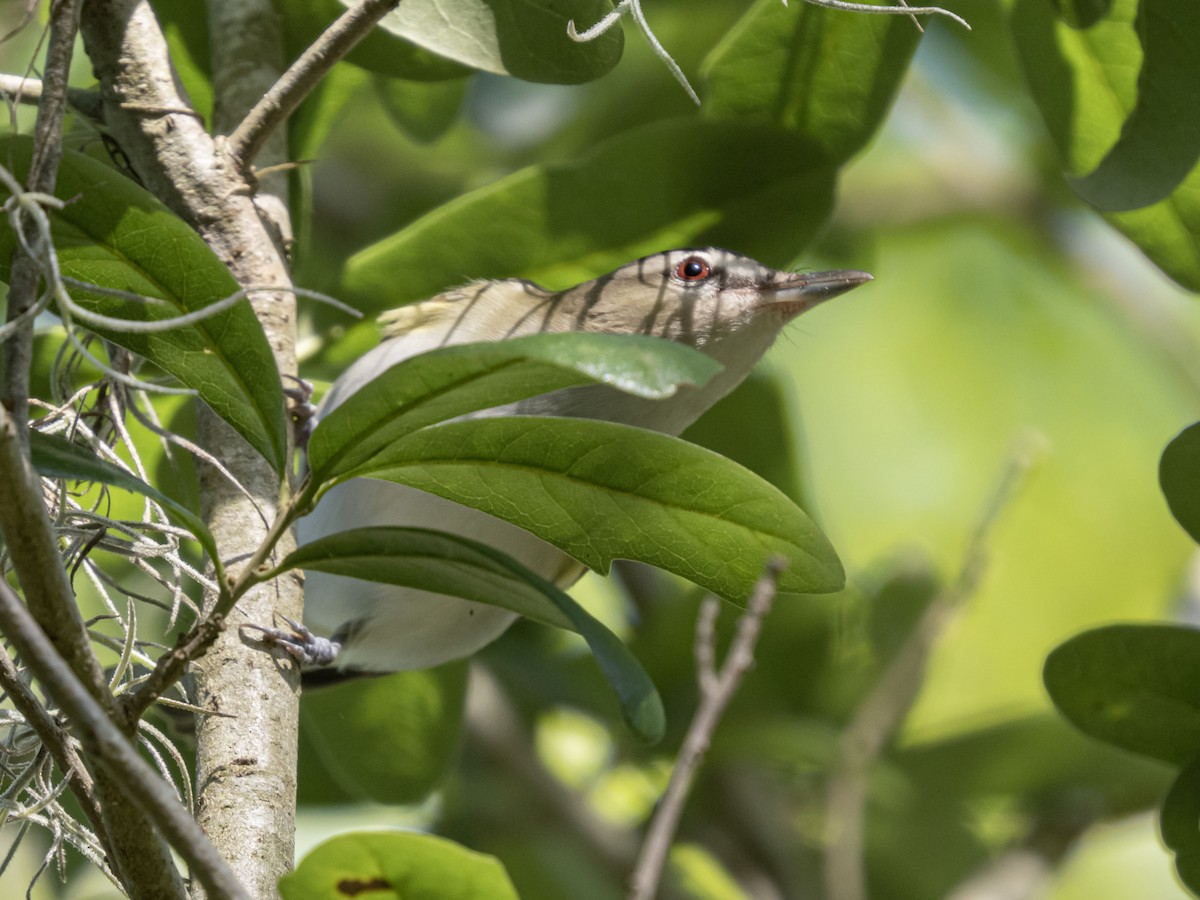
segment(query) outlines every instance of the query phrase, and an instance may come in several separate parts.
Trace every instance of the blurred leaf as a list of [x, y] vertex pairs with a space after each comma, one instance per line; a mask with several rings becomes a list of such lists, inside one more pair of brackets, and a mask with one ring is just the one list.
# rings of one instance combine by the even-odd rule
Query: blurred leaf
[[[345, 58], [346, 63], [384, 76], [423, 81], [463, 77], [471, 71], [456, 63], [406, 40], [400, 40], [381, 27], [377, 27], [355, 46]], [[273, 0], [283, 26], [288, 58], [296, 58], [328, 28], [348, 7], [337, 0]], [[335, 71], [345, 67], [335, 65]]]
[[395, 832], [365, 832], [342, 835], [320, 844], [302, 859], [296, 869], [280, 880], [279, 889], [283, 900], [345, 900], [350, 897], [369, 896], [371, 900], [415, 900], [420, 897], [441, 900], [518, 900], [518, 896], [500, 862], [492, 857], [476, 853], [445, 839], [423, 834]]
[[1109, 12], [1113, 0], [1053, 0], [1059, 15], [1066, 23], [1075, 28], [1088, 28], [1104, 17]]
[[921, 35], [905, 17], [860, 15], [798, 2], [787, 8], [777, 0], [758, 0], [706, 59], [703, 70], [706, 87], [702, 115], [713, 120], [731, 119], [772, 122], [803, 136], [822, 149], [827, 160], [843, 162], [864, 146], [887, 114]]
[[1192, 0], [1141, 0], [1136, 24], [1144, 56], [1139, 76], [1137, 104], [1123, 123], [1120, 138], [1093, 172], [1070, 180], [1073, 188], [1084, 200], [1101, 210], [1120, 211], [1145, 207], [1167, 197], [1195, 167], [1200, 156], [1200, 92], [1195, 89], [1200, 82], [1200, 5]]
[[425, 297], [474, 278], [526, 277], [552, 286], [573, 284], [663, 247], [705, 243], [737, 247], [770, 265], [782, 265], [794, 258], [822, 227], [831, 209], [834, 171], [810, 142], [774, 126], [704, 122], [689, 117], [636, 128], [606, 142], [581, 160], [569, 164], [532, 166], [461, 197], [353, 256], [346, 265], [343, 287], [365, 311], [376, 311]]
[[431, 143], [441, 137], [458, 120], [460, 108], [469, 83], [466, 79], [424, 83], [398, 80], [377, 76], [371, 82], [380, 99], [383, 109], [400, 130], [419, 143]]
[[363, 88], [372, 78], [359, 68], [338, 65], [322, 79], [300, 107], [288, 120], [289, 138], [289, 150], [295, 160], [306, 161], [317, 159], [326, 138], [357, 92]]
[[583, 636], [620, 701], [622, 713], [631, 730], [646, 742], [658, 742], [665, 728], [663, 706], [653, 684], [624, 644], [562, 591], [501, 552], [459, 536], [423, 529], [395, 527], [374, 527], [341, 532], [309, 542], [292, 552], [282, 563], [279, 569], [302, 568], [448, 595], [500, 607], [553, 626], [572, 630]]
[[148, 497], [165, 508], [195, 536], [213, 560], [219, 559], [214, 540], [202, 520], [189, 509], [128, 472], [100, 458], [87, 448], [59, 436], [30, 430], [29, 440], [31, 460], [38, 473], [46, 477], [100, 483], [121, 488]]
[[741, 889], [737, 882], [721, 864], [718, 858], [702, 845], [693, 843], [678, 843], [671, 847], [666, 875], [668, 883], [682, 891], [683, 895], [694, 900], [750, 900], [750, 896]]
[[172, 67], [179, 78], [194, 109], [211, 128], [212, 124], [213, 98], [208, 37], [208, 20], [206, 4], [191, 0], [152, 0], [151, 5], [167, 40]]
[[376, 678], [361, 678], [302, 692], [301, 725], [326, 770], [353, 798], [387, 804], [413, 804], [422, 801], [443, 778], [460, 739], [469, 664], [465, 660], [432, 669], [398, 673]]
[[1160, 819], [1162, 841], [1176, 854], [1176, 869], [1181, 881], [1195, 893], [1200, 894], [1200, 757], [1196, 757], [1182, 769], [1163, 802]]
[[1200, 631], [1173, 625], [1114, 625], [1085, 632], [1061, 644], [1048, 656], [1043, 674], [1048, 692], [1062, 714], [1085, 733], [1123, 748], [1174, 763], [1183, 763], [1200, 753]]
[[[108, 288], [163, 299], [164, 303], [143, 303], [72, 288], [73, 300], [96, 313], [136, 321], [156, 321], [199, 310], [240, 290], [238, 283], [198, 235], [146, 191], [107, 166], [70, 150], [63, 154], [55, 195], [71, 201], [60, 210], [47, 211], [62, 274]], [[282, 387], [270, 346], [247, 300], [189, 326], [151, 333], [141, 333], [92, 328], [98, 335], [135, 353], [169, 373], [190, 388], [267, 459], [277, 473], [284, 470], [286, 427]], [[28, 168], [31, 141], [23, 136], [0, 137], [0, 159], [6, 160], [20, 179]], [[15, 238], [11, 228], [0, 229], [0, 279], [8, 281]]]
[[[587, 44], [573, 41], [567, 36], [567, 23], [573, 19], [581, 32], [602, 18], [613, 8], [607, 0], [406, 0], [380, 22], [379, 28], [454, 61], [481, 70], [535, 82], [574, 84], [596, 79], [614, 68], [623, 50], [623, 34], [619, 25]], [[352, 0], [339, 0], [346, 6], [353, 5]]]
[[783, 555], [789, 564], [780, 581], [780, 592], [817, 593], [839, 590], [845, 580], [832, 546], [805, 514], [779, 491], [731, 461], [683, 441], [641, 429], [590, 420], [509, 416], [443, 424], [424, 429], [393, 443], [355, 473], [405, 484], [484, 511], [529, 531], [603, 575], [614, 558], [631, 559], [666, 569], [739, 604], [745, 602], [771, 553]]
[[1195, 423], [1184, 430], [1171, 441], [1163, 451], [1159, 468], [1159, 482], [1172, 514], [1193, 540], [1200, 542], [1200, 423]]
[[[1166, 37], [1175, 50], [1160, 50], [1157, 45], [1143, 49], [1135, 23], [1139, 7], [1137, 0], [1114, 0], [1105, 17], [1083, 31], [1057, 20], [1046, 0], [1012, 0], [1011, 21], [1019, 53], [1033, 97], [1069, 171], [1079, 173], [1097, 170], [1128, 127], [1129, 143], [1116, 161], [1137, 182], [1148, 172], [1156, 173], [1148, 196], [1173, 181], [1177, 185], [1164, 200], [1130, 212], [1106, 212], [1105, 217], [1172, 278], [1192, 290], [1200, 290], [1200, 167], [1195, 166], [1200, 132], [1195, 114], [1170, 116], [1156, 110], [1192, 108], [1196, 101], [1194, 69], [1200, 64], [1200, 49], [1186, 50], [1187, 41], [1196, 42], [1196, 27], [1183, 28], [1200, 10], [1191, 0], [1153, 0], [1148, 22], [1158, 34], [1181, 28], [1174, 37]], [[1191, 173], [1184, 165], [1190, 153]], [[1139, 108], [1138, 118], [1127, 125]]]
[[308, 457], [313, 479], [319, 484], [369, 464], [371, 458], [404, 435], [433, 423], [571, 386], [600, 383], [643, 398], [660, 399], [672, 396], [680, 384], [702, 385], [721, 368], [712, 358], [675, 342], [639, 335], [562, 333], [533, 335], [506, 341], [445, 347], [402, 361], [384, 372], [323, 418], [309, 441]]

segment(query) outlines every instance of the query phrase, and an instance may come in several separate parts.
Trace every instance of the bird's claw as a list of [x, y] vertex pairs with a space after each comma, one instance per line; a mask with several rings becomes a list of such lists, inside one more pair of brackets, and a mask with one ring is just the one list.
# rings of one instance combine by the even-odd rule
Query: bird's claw
[[339, 642], [315, 635], [304, 625], [285, 616], [280, 616], [291, 629], [289, 630], [252, 624], [247, 624], [242, 627], [261, 632], [264, 636], [263, 643], [280, 647], [303, 666], [320, 667], [330, 665], [336, 659], [341, 646]]
[[316, 426], [317, 407], [312, 403], [313, 387], [311, 383], [296, 376], [285, 374], [283, 377], [295, 383], [293, 387], [283, 387], [283, 392], [290, 402], [288, 412], [295, 431], [295, 442], [298, 449], [305, 450], [310, 437]]

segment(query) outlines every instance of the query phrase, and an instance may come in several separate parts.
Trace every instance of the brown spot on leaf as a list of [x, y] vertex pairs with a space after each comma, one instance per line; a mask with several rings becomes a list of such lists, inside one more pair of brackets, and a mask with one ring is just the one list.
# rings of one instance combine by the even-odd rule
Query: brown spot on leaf
[[356, 897], [371, 891], [392, 890], [392, 885], [386, 879], [376, 878], [367, 881], [356, 879], [343, 879], [337, 883], [336, 888], [339, 894], [350, 897]]

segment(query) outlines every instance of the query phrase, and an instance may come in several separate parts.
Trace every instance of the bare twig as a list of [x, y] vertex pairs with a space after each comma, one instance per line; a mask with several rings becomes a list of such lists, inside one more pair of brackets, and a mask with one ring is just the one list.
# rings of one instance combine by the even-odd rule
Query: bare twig
[[1024, 435], [1012, 451], [999, 482], [971, 535], [957, 578], [930, 602], [907, 640], [892, 659], [841, 735], [838, 759], [826, 788], [827, 842], [824, 861], [825, 895], [832, 900], [865, 900], [867, 893], [864, 863], [864, 830], [869, 771], [915, 700], [923, 682], [930, 653], [954, 614], [975, 593], [985, 570], [990, 531], [1037, 460], [1038, 438]]
[[646, 19], [639, 0], [620, 0], [617, 6], [597, 23], [581, 32], [577, 31], [574, 20], [568, 20], [567, 35], [571, 40], [582, 43], [594, 40], [616, 26], [621, 16], [627, 12], [631, 15], [654, 53], [666, 67], [696, 105], [700, 105], [700, 98], [690, 84], [679, 66], [657, 38]]
[[[0, 582], [0, 627], [30, 668], [66, 713], [89, 758], [102, 767], [149, 816], [171, 845], [188, 863], [194, 876], [207, 888], [213, 897], [246, 898], [250, 897], [186, 809], [179, 802], [174, 791], [142, 757], [127, 738], [69, 671], [19, 599], [7, 586]], [[180, 896], [181, 886], [171, 894]], [[166, 884], [158, 888], [165, 893]]]
[[[923, 30], [915, 17], [919, 15], [940, 15], [951, 19], [970, 31], [971, 27], [966, 20], [954, 13], [939, 7], [909, 7], [904, 0], [899, 0], [898, 6], [881, 6], [867, 3], [849, 2], [845, 0], [804, 0], [810, 4], [843, 11], [888, 15], [906, 15], [913, 19], [919, 30]], [[786, 7], [788, 0], [781, 0]]]
[[359, 4], [343, 13], [284, 73], [275, 84], [248, 113], [228, 139], [225, 150], [239, 168], [248, 168], [269, 135], [284, 122], [335, 64], [343, 58], [387, 13], [399, 6], [400, 0], [363, 0]]
[[[627, 13], [631, 16], [654, 53], [666, 67], [696, 105], [701, 105], [701, 100], [674, 59], [655, 35], [646, 18], [640, 0], [620, 0], [616, 7], [593, 25], [579, 32], [573, 19], [567, 23], [567, 35], [571, 40], [582, 43], [595, 40], [618, 25], [621, 17]], [[908, 15], [919, 30], [923, 31], [916, 15], [940, 15], [950, 18], [970, 31], [970, 25], [960, 16], [939, 7], [909, 7], [905, 0], [899, 0], [899, 6], [880, 6], [843, 0], [804, 0], [810, 4], [843, 11], [871, 14]], [[785, 7], [789, 0], [782, 0]]]
[[753, 654], [763, 620], [769, 611], [776, 595], [778, 579], [786, 564], [781, 559], [770, 559], [740, 618], [724, 663], [718, 671], [715, 665], [714, 629], [720, 602], [712, 597], [706, 598], [699, 612], [695, 647], [700, 691], [700, 702], [687, 731], [668, 785], [648, 828], [631, 881], [629, 900], [651, 900], [655, 895], [683, 807], [721, 716], [753, 662]]
[[[44, 81], [24, 76], [0, 73], [0, 96], [11, 99], [15, 102], [29, 104], [39, 103], [44, 91]], [[79, 112], [91, 119], [103, 122], [103, 100], [98, 91], [68, 87], [66, 96], [69, 104]]]

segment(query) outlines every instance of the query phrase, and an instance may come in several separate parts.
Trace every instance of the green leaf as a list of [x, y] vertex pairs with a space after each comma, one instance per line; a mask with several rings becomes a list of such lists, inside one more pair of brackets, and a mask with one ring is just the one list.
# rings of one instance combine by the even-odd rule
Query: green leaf
[[[382, 28], [376, 27], [356, 45], [345, 58], [345, 62], [367, 71], [390, 77], [421, 81], [460, 78], [470, 73], [470, 69], [405, 40], [400, 40]], [[284, 30], [285, 43], [289, 58], [295, 59], [324, 32], [347, 8], [336, 0], [273, 0]], [[338, 65], [335, 71], [346, 67]]]
[[1181, 881], [1194, 892], [1200, 893], [1200, 756], [1185, 766], [1176, 778], [1163, 802], [1160, 819], [1162, 840], [1175, 854], [1176, 869]]
[[1192, 0], [1141, 0], [1136, 24], [1144, 56], [1138, 79], [1138, 102], [1125, 121], [1119, 139], [1096, 168], [1085, 176], [1069, 179], [1078, 196], [1097, 208], [1108, 211], [1121, 211], [1146, 207], [1168, 196], [1195, 167], [1200, 155], [1200, 92], [1194, 88], [1200, 83], [1200, 5]]
[[405, 360], [383, 373], [322, 419], [309, 441], [308, 460], [315, 483], [325, 482], [367, 464], [372, 456], [410, 431], [468, 413], [578, 385], [601, 382], [642, 398], [661, 399], [673, 395], [680, 384], [703, 385], [721, 366], [706, 355], [674, 342], [640, 335], [566, 334], [537, 334], [507, 341], [445, 347]]
[[[199, 236], [147, 192], [111, 168], [81, 154], [66, 151], [57, 178], [56, 196], [70, 201], [63, 209], [49, 211], [52, 235], [63, 274], [89, 283], [161, 299], [164, 303], [141, 303], [74, 288], [71, 295], [80, 305], [104, 315], [136, 321], [160, 320], [196, 311], [239, 291], [237, 282]], [[149, 334], [98, 328], [91, 330], [162, 368], [190, 388], [264, 456], [278, 473], [284, 470], [286, 423], [282, 387], [268, 341], [247, 300], [189, 326]], [[19, 179], [27, 171], [32, 141], [22, 136], [0, 137], [0, 159], [10, 160]], [[15, 240], [11, 228], [0, 229], [0, 279], [8, 280]], [[0, 188], [0, 200], [8, 195]]]
[[1088, 28], [1104, 17], [1112, 7], [1112, 0], [1053, 0], [1061, 19], [1074, 28]]
[[1160, 485], [1172, 514], [1193, 540], [1200, 542], [1200, 423], [1195, 423], [1184, 430], [1171, 441], [1165, 449], [1160, 460], [1159, 473]]
[[1085, 632], [1058, 646], [1047, 658], [1043, 676], [1052, 700], [1065, 717], [1087, 734], [1116, 746], [1174, 763], [1183, 763], [1200, 753], [1200, 631], [1173, 625], [1114, 625]]
[[775, 123], [812, 141], [831, 161], [842, 162], [857, 152], [874, 133], [888, 111], [921, 36], [905, 17], [861, 15], [800, 3], [787, 7], [777, 0], [758, 0], [707, 58], [702, 69], [705, 85], [702, 115], [713, 120], [732, 119]]
[[[1200, 50], [1179, 49], [1196, 40], [1196, 27], [1177, 33], [1178, 47], [1164, 52], [1159, 44], [1143, 48], [1135, 22], [1139, 7], [1138, 0], [1113, 0], [1104, 18], [1082, 31], [1056, 19], [1052, 7], [1043, 0], [1012, 0], [1011, 22], [1021, 62], [1042, 117], [1070, 173], [1096, 171], [1121, 137], [1135, 110], [1146, 105], [1135, 122], [1139, 136], [1131, 146], [1138, 152], [1120, 163], [1126, 169], [1137, 156], [1151, 155], [1146, 172], [1157, 172], [1150, 184], [1161, 185], [1186, 173], [1181, 182], [1165, 198], [1143, 208], [1127, 212], [1105, 212], [1105, 219], [1136, 243], [1150, 259], [1183, 286], [1200, 291], [1200, 166], [1195, 166], [1195, 115], [1186, 121], [1168, 122], [1158, 110], [1187, 108], [1196, 101], [1194, 70], [1200, 63]], [[1171, 30], [1163, 16], [1183, 23], [1193, 21], [1198, 11], [1192, 0], [1155, 0], [1151, 20], [1155, 29]], [[1188, 173], [1181, 162], [1190, 154], [1194, 165]], [[1142, 176], [1135, 171], [1131, 180], [1138, 181]], [[1161, 170], [1162, 161], [1173, 161]]]
[[191, 532], [213, 560], [220, 560], [213, 537], [201, 519], [186, 507], [130, 473], [100, 458], [87, 448], [59, 436], [32, 430], [29, 436], [30, 455], [34, 468], [44, 477], [68, 479], [85, 482], [96, 482], [124, 489], [148, 497], [163, 507]]
[[459, 111], [469, 83], [466, 79], [424, 83], [377, 77], [372, 79], [373, 86], [387, 115], [400, 130], [419, 143], [431, 143], [443, 136], [458, 119]]
[[654, 565], [688, 579], [735, 603], [744, 603], [770, 555], [781, 554], [789, 564], [779, 583], [782, 592], [817, 593], [839, 590], [845, 581], [841, 565], [827, 540], [801, 510], [776, 489], [729, 460], [685, 442], [650, 431], [592, 420], [507, 416], [437, 425], [408, 435], [377, 454], [366, 467], [353, 473], [402, 483], [481, 510], [529, 531], [603, 575], [614, 558], [630, 559]]
[[791, 261], [822, 227], [830, 212], [835, 171], [811, 142], [773, 125], [710, 123], [687, 117], [636, 128], [600, 145], [590, 155], [570, 164], [532, 166], [453, 201], [349, 259], [342, 287], [367, 312], [430, 296], [450, 286], [475, 278], [525, 277], [552, 286], [574, 284], [666, 246], [701, 244], [740, 247], [768, 264], [783, 265]]
[[[573, 41], [567, 35], [567, 23], [573, 19], [581, 32], [599, 20], [613, 8], [607, 0], [406, 0], [379, 23], [381, 29], [440, 55], [472, 68], [535, 82], [573, 84], [592, 80], [609, 72], [619, 61], [623, 47], [623, 34], [619, 26], [587, 44]], [[339, 0], [346, 6], [353, 6], [353, 0]]]
[[295, 870], [280, 880], [279, 889], [283, 900], [346, 900], [353, 897], [389, 900], [520, 900], [501, 863], [493, 857], [474, 852], [446, 839], [430, 835], [400, 832], [365, 832], [338, 836], [319, 845], [303, 858]]
[[382, 677], [356, 679], [311, 690], [306, 686], [301, 699], [301, 726], [326, 771], [355, 799], [388, 804], [411, 804], [420, 802], [442, 781], [460, 739], [468, 666], [465, 660], [432, 669], [397, 673]]
[[650, 743], [660, 740], [666, 727], [662, 704], [652, 682], [624, 644], [562, 591], [506, 555], [485, 545], [450, 534], [415, 528], [379, 527], [356, 529], [327, 536], [301, 546], [285, 559], [279, 569], [301, 568], [443, 594], [498, 606], [544, 623], [578, 632], [585, 640], [618, 697], [625, 720], [633, 732]]

